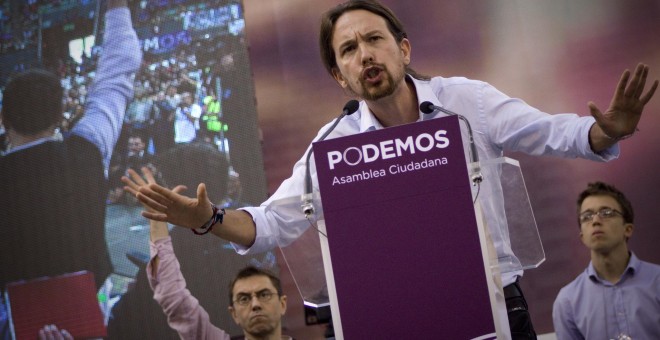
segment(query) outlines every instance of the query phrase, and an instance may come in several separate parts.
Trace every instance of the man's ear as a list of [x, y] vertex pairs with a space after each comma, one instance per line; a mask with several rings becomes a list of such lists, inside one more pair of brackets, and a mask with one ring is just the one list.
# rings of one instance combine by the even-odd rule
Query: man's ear
[[232, 318], [236, 324], [240, 326], [240, 325], [239, 321], [237, 317], [235, 308], [233, 306], [229, 306], [228, 309], [229, 313], [231, 314]]
[[584, 238], [584, 235], [581, 229], [580, 228], [579, 237], [580, 241], [584, 244], [586, 245]]
[[404, 61], [404, 63], [406, 66], [410, 64], [411, 58], [411, 46], [410, 42], [407, 38], [403, 38], [401, 42], [400, 43], [400, 48], [402, 52]]
[[287, 297], [286, 295], [282, 295], [280, 298], [281, 308], [281, 315], [285, 315], [287, 307]]
[[333, 77], [342, 88], [347, 88], [347, 82], [337, 67], [333, 67], [335, 68], [332, 68], [332, 75]]
[[626, 240], [630, 239], [634, 231], [634, 225], [631, 223], [626, 223], [624, 226], [625, 230], [624, 231], [624, 235], [626, 238]]

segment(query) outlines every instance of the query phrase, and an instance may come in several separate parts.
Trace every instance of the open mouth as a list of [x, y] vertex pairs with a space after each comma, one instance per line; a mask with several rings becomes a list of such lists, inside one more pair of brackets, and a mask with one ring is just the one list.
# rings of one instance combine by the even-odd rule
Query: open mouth
[[380, 67], [372, 66], [365, 69], [362, 74], [364, 80], [371, 81], [371, 82], [380, 80], [380, 76], [382, 72], [382, 70]]

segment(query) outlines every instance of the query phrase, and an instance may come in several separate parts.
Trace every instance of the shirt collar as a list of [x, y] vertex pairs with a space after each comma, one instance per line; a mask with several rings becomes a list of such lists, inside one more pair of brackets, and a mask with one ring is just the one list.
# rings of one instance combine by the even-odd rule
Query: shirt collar
[[31, 142], [23, 144], [19, 146], [13, 147], [10, 146], [6, 152], [5, 151], [5, 155], [12, 153], [42, 144], [43, 143], [51, 141], [59, 141], [62, 139], [56, 135], [40, 138]]
[[641, 262], [632, 251], [630, 253], [631, 255], [626, 271], [630, 271], [632, 275], [633, 274], [637, 272]]
[[[640, 261], [633, 252], [630, 252], [630, 258], [627, 266], [623, 273], [619, 282], [623, 281], [627, 276], [633, 276], [637, 271], [640, 265]], [[597, 273], [594, 267], [592, 261], [587, 268], [587, 272], [588, 276], [592, 281], [597, 282], [604, 283], [602, 282], [606, 282], [600, 278]]]
[[[418, 105], [425, 101], [429, 101], [435, 105], [442, 106], [441, 104], [427, 80], [420, 80], [406, 74], [407, 79], [412, 81], [415, 88], [418, 100]], [[364, 100], [362, 100], [358, 111], [360, 116], [360, 132], [363, 132], [381, 129], [384, 127], [382, 125], [370, 110]], [[431, 119], [438, 113], [425, 114], [420, 111], [419, 114], [420, 115], [419, 120], [424, 120]]]

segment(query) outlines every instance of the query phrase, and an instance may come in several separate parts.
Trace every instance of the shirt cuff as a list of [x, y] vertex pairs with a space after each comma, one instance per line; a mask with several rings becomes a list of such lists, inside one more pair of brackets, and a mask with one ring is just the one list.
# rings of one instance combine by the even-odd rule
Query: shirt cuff
[[255, 240], [252, 246], [248, 247], [231, 242], [232, 246], [237, 253], [241, 255], [253, 254], [269, 250], [277, 246], [275, 243], [275, 238], [268, 236], [269, 234], [266, 228], [269, 224], [265, 216], [265, 207], [245, 207], [238, 209], [246, 212], [251, 215], [256, 227], [255, 232]]
[[586, 149], [580, 151], [585, 155], [587, 159], [595, 161], [599, 161], [604, 162], [613, 160], [618, 158], [620, 154], [620, 150], [619, 143], [616, 143], [610, 147], [597, 153], [592, 150], [590, 140], [589, 133], [591, 128], [596, 122], [593, 117], [585, 117], [582, 119], [583, 123], [579, 129], [580, 138], [588, 142], [584, 144]]
[[147, 262], [146, 272], [149, 282], [152, 288], [158, 283], [158, 272], [160, 272], [160, 267], [155, 277], [151, 274], [153, 273], [152, 265], [154, 258], [158, 256], [161, 262], [166, 255], [173, 255], [174, 252], [172, 244], [171, 237], [167, 236], [169, 237], [159, 239], [154, 242], [150, 241], [150, 259], [148, 263]]
[[172, 243], [171, 236], [166, 236], [168, 237], [157, 239], [159, 240], [154, 241], [150, 241], [150, 253], [151, 255], [150, 260], [151, 260], [156, 256], [165, 252], [173, 253]]

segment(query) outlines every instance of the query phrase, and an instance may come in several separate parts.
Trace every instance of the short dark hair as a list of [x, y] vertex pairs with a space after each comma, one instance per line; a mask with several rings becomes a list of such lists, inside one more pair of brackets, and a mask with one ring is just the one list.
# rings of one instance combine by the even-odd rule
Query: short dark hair
[[632, 205], [622, 192], [613, 186], [603, 182], [597, 181], [598, 182], [589, 183], [584, 191], [579, 194], [577, 202], [578, 225], [582, 226], [579, 220], [579, 216], [582, 204], [585, 199], [590, 196], [608, 196], [614, 198], [620, 206], [622, 210], [621, 212], [623, 218], [626, 223], [634, 223], [634, 213]]
[[129, 130], [127, 134], [128, 135], [128, 139], [135, 138], [139, 138], [143, 141], [142, 142], [146, 143], [148, 142], [148, 138], [146, 137], [146, 133], [140, 130], [136, 129], [127, 129]]
[[[340, 4], [324, 13], [321, 19], [319, 42], [321, 57], [324, 66], [329, 74], [333, 76], [332, 72], [337, 66], [335, 53], [332, 44], [334, 29], [334, 25], [340, 16], [347, 12], [355, 10], [365, 10], [381, 17], [386, 21], [389, 30], [394, 37], [396, 42], [399, 43], [408, 36], [401, 22], [391, 10], [378, 2], [374, 0], [351, 0]], [[405, 71], [416, 79], [429, 79], [429, 77], [419, 74], [407, 65]]]
[[204, 181], [210, 200], [216, 204], [226, 197], [228, 185], [229, 164], [226, 154], [220, 151], [215, 147], [207, 143], [194, 142], [186, 144], [179, 144], [158, 156], [155, 161], [155, 165], [157, 169], [161, 174], [165, 185], [186, 185], [188, 192], [192, 192], [193, 197], [196, 195], [196, 189], [200, 181]]
[[59, 78], [54, 73], [41, 69], [32, 69], [13, 76], [9, 81], [3, 92], [2, 119], [4, 126], [24, 135], [32, 135], [46, 130], [61, 123], [63, 119], [63, 96], [64, 92]]
[[281, 296], [283, 295], [280, 279], [270, 271], [252, 266], [247, 266], [238, 272], [234, 278], [229, 285], [229, 300], [230, 306], [233, 306], [233, 289], [235, 285], [238, 280], [244, 279], [255, 276], [264, 276], [269, 278], [272, 284], [276, 289], [278, 295]]

